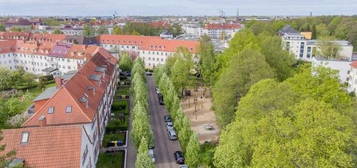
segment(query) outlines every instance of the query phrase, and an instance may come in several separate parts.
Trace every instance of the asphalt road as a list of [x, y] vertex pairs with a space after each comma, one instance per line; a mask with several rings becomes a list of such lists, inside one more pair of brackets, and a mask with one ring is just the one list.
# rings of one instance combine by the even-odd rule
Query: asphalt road
[[177, 168], [179, 165], [175, 163], [174, 152], [181, 149], [178, 141], [170, 141], [167, 134], [166, 125], [163, 119], [165, 115], [168, 115], [168, 113], [164, 106], [159, 104], [158, 97], [155, 91], [155, 83], [152, 76], [147, 76], [147, 80], [149, 92], [149, 106], [151, 117], [151, 125], [154, 133], [155, 139], [155, 147], [154, 152], [156, 159], [156, 168]]

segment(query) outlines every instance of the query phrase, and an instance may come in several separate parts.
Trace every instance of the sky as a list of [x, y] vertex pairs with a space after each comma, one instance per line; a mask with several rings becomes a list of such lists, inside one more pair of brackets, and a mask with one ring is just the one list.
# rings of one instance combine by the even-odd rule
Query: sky
[[15, 15], [55, 16], [112, 16], [115, 10], [121, 16], [160, 16], [164, 15], [187, 16], [215, 16], [219, 15], [219, 11], [223, 10], [227, 16], [233, 15], [237, 15], [237, 11], [238, 7], [241, 16], [259, 15], [260, 16], [282, 16], [309, 15], [311, 11], [313, 15], [357, 15], [357, 0], [0, 0], [0, 16]]

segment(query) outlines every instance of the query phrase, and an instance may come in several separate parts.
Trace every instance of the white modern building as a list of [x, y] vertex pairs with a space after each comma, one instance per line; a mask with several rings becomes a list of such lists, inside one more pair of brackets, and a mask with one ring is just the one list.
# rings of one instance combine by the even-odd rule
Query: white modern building
[[[315, 57], [320, 57], [318, 54], [320, 49], [319, 48], [321, 42], [317, 40], [309, 40], [305, 38], [302, 34], [294, 29], [288, 25], [287, 25], [279, 31], [279, 33], [282, 39], [282, 45], [284, 49], [295, 55], [297, 59], [306, 60], [306, 61], [310, 61]], [[330, 43], [332, 43], [340, 47], [338, 54], [342, 60], [350, 60], [352, 59], [353, 47], [348, 41], [338, 40], [336, 41], [330, 41]]]
[[340, 50], [336, 53], [340, 58], [331, 59], [327, 59], [320, 55], [319, 56], [320, 50], [321, 42], [317, 40], [310, 40], [305, 38], [305, 36], [288, 25], [279, 31], [279, 35], [281, 36], [282, 40], [282, 47], [286, 50], [293, 54], [298, 59], [311, 62], [313, 66], [322, 66], [330, 68], [339, 71], [339, 78], [342, 83], [346, 83], [348, 79], [348, 72], [350, 68], [350, 64], [352, 60], [353, 50], [353, 46], [347, 41], [337, 40], [339, 41], [330, 41], [328, 42], [338, 46]]

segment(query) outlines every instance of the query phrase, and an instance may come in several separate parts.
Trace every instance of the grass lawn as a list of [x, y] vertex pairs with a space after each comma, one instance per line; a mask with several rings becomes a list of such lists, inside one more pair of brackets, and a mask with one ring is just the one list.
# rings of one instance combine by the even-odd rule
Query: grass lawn
[[125, 156], [124, 151], [119, 151], [121, 152], [111, 153], [100, 153], [99, 156], [96, 168], [123, 168], [124, 166], [124, 158]]
[[123, 116], [125, 117], [124, 120], [118, 120], [114, 119], [109, 122], [106, 128], [106, 132], [111, 133], [115, 133], [119, 131], [124, 131], [128, 129], [128, 115]]
[[129, 108], [128, 101], [126, 100], [115, 100], [112, 105], [112, 112], [117, 115], [120, 113], [122, 113], [126, 115], [130, 114], [129, 113]]
[[129, 89], [130, 91], [129, 87], [119, 87], [117, 91], [116, 92], [115, 97], [123, 95], [129, 95]]

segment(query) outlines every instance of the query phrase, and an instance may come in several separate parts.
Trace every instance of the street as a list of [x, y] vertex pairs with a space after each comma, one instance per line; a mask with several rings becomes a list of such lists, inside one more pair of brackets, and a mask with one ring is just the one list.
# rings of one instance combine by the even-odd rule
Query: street
[[169, 114], [163, 105], [159, 105], [158, 97], [155, 91], [155, 83], [152, 76], [147, 76], [147, 80], [149, 92], [149, 108], [151, 116], [151, 124], [153, 131], [155, 139], [155, 147], [154, 152], [156, 159], [156, 168], [177, 168], [178, 166], [175, 161], [174, 152], [181, 149], [178, 141], [171, 141], [169, 140], [164, 120], [164, 116]]

